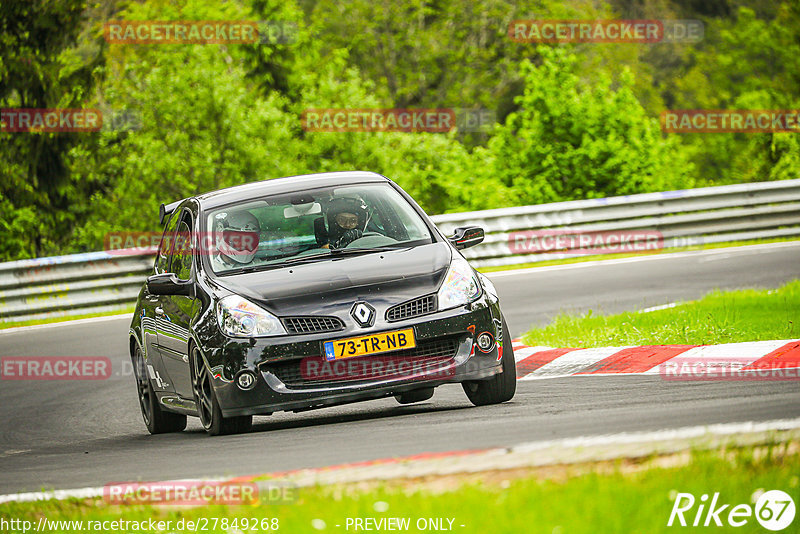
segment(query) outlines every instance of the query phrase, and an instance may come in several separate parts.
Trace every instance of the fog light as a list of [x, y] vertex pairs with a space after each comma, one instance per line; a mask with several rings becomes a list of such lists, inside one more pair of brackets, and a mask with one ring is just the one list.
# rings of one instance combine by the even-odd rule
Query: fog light
[[494, 339], [489, 332], [484, 332], [479, 335], [477, 339], [477, 344], [479, 349], [484, 352], [488, 352], [492, 350], [494, 346]]
[[256, 378], [254, 374], [250, 371], [243, 371], [238, 375], [237, 382], [238, 387], [243, 390], [249, 390], [254, 387], [256, 382]]

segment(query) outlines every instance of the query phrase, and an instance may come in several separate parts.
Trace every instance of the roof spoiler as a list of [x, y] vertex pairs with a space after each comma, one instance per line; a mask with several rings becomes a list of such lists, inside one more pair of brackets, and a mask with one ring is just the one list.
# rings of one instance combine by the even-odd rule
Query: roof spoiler
[[164, 226], [163, 225], [168, 215], [175, 211], [175, 210], [184, 200], [179, 200], [169, 204], [161, 204], [159, 210], [159, 217], [160, 225]]

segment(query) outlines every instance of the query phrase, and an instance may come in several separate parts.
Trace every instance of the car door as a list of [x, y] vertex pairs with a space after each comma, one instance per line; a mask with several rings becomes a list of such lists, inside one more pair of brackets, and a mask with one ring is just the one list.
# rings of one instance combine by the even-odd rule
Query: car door
[[[196, 298], [180, 295], [161, 295], [160, 306], [156, 311], [158, 317], [158, 343], [165, 368], [172, 381], [175, 392], [183, 398], [191, 399], [193, 395], [189, 371], [188, 347], [191, 321], [198, 309], [199, 302]], [[174, 273], [179, 280], [191, 280], [193, 276], [193, 255], [191, 230], [192, 226], [192, 216], [188, 210], [184, 210], [181, 215], [172, 249], [169, 272]]]

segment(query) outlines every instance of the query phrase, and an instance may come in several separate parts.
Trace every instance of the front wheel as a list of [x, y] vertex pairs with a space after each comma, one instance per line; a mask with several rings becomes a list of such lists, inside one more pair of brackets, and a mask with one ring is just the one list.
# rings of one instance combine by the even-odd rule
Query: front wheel
[[198, 349], [194, 346], [191, 351], [190, 368], [194, 397], [201, 423], [203, 427], [209, 435], [221, 435], [241, 433], [249, 431], [252, 426], [252, 416], [241, 416], [227, 418], [223, 417], [212, 383], [212, 377]]
[[187, 424], [187, 419], [185, 415], [169, 412], [162, 409], [150, 382], [148, 378], [143, 356], [141, 349], [137, 345], [133, 359], [136, 383], [141, 412], [146, 426], [150, 434], [179, 432], [185, 429]]
[[487, 380], [464, 381], [462, 386], [468, 398], [474, 405], [479, 406], [502, 403], [513, 398], [516, 388], [516, 369], [511, 338], [507, 324], [503, 318], [502, 325], [503, 331], [502, 372]]

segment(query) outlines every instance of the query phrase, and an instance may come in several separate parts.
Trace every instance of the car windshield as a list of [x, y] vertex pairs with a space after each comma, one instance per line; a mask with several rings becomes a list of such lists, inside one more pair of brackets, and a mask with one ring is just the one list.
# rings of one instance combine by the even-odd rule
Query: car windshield
[[430, 231], [420, 216], [402, 196], [388, 184], [360, 184], [350, 186], [334, 187], [267, 197], [227, 206], [207, 212], [205, 223], [209, 238], [211, 268], [217, 274], [228, 274], [279, 267], [289, 264], [324, 260], [340, 255], [369, 251], [411, 247], [432, 242]]

